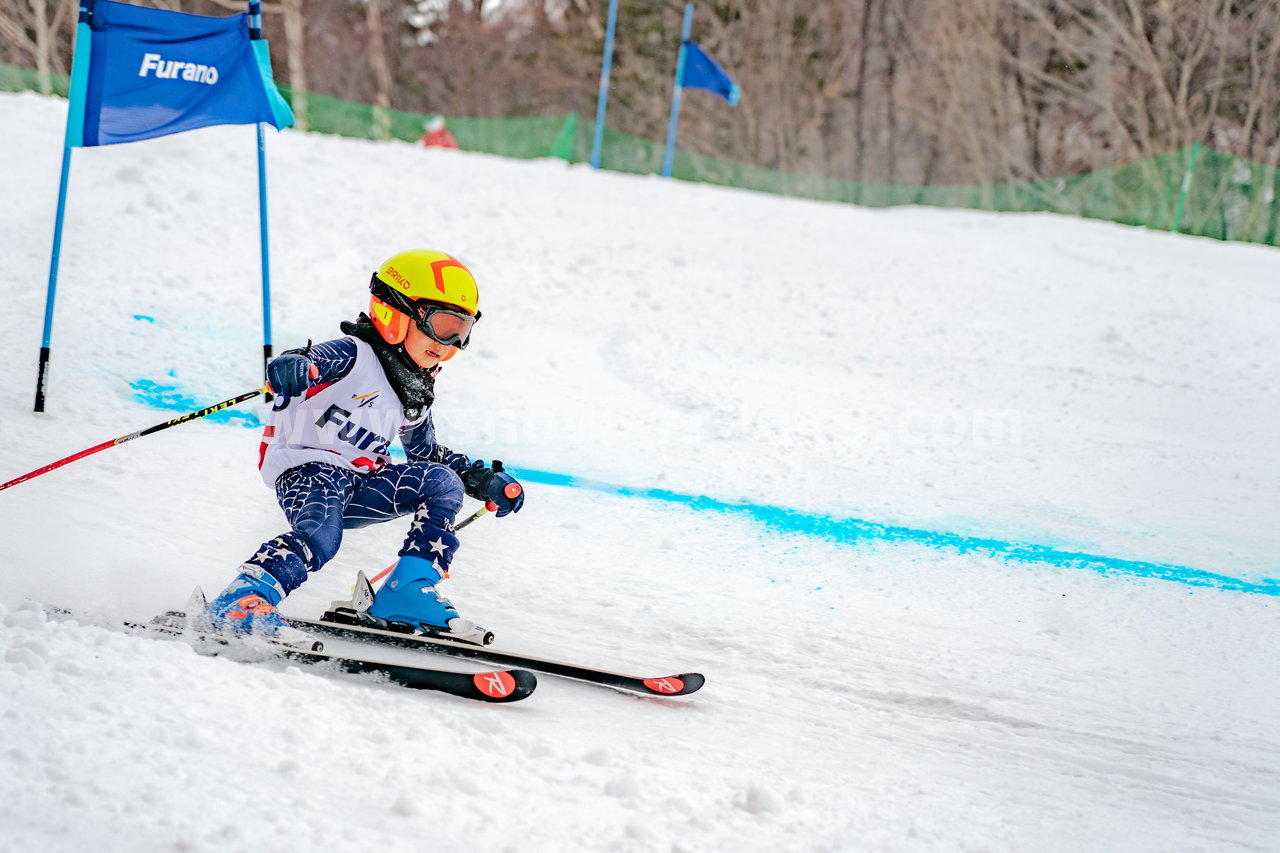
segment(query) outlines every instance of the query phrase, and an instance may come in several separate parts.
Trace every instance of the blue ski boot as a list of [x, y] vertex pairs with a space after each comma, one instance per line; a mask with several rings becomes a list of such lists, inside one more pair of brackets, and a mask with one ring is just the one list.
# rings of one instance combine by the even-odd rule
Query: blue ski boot
[[257, 635], [268, 637], [279, 642], [290, 644], [304, 642], [309, 639], [305, 633], [289, 625], [278, 612], [277, 606], [284, 596], [284, 591], [273, 577], [259, 568], [246, 565], [238, 576], [205, 608], [204, 618], [212, 629], [225, 633], [244, 636]]
[[461, 618], [451, 602], [441, 596], [435, 587], [444, 576], [434, 561], [412, 556], [401, 556], [383, 586], [377, 592], [367, 610], [369, 615], [388, 623], [401, 623], [409, 626], [416, 632], [434, 636], [454, 638], [482, 644], [492, 641], [492, 635], [469, 620]]

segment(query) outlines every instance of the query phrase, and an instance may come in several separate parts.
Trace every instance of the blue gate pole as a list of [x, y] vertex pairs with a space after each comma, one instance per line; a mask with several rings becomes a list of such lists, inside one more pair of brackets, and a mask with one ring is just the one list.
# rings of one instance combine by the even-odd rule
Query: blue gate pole
[[[259, 196], [260, 243], [263, 323], [263, 368], [272, 359], [272, 338], [270, 283], [269, 227], [267, 196], [267, 184], [265, 150], [265, 138], [263, 123], [256, 123]], [[250, 39], [257, 40], [262, 39], [262, 21], [260, 0], [249, 0], [250, 28]], [[270, 400], [271, 396], [267, 394], [265, 399]]]
[[49, 365], [53, 317], [67, 194], [72, 147], [64, 143], [64, 152], [61, 169], [61, 173], [47, 291], [41, 349], [40, 350], [37, 383], [34, 407], [34, 412], [44, 412]]
[[686, 58], [686, 45], [690, 37], [694, 6], [690, 1], [685, 6], [673, 93], [668, 132], [662, 173], [663, 177], [671, 177], [681, 100], [683, 74]]
[[72, 148], [82, 146], [86, 90], [89, 70], [92, 33], [89, 21], [90, 5], [87, 0], [81, 0], [74, 43], [72, 71], [68, 97], [68, 109], [54, 232], [46, 299], [46, 303], [34, 406], [34, 412], [44, 412], [49, 371], [52, 327], [70, 170]]
[[607, 22], [606, 38], [602, 64], [602, 70], [597, 105], [591, 161], [592, 168], [599, 169], [600, 163], [612, 57], [618, 0], [610, 0]]
[[257, 130], [259, 197], [261, 262], [263, 325], [263, 368], [272, 359], [272, 334], [270, 288], [269, 233], [266, 178], [265, 137], [262, 123], [257, 123]]

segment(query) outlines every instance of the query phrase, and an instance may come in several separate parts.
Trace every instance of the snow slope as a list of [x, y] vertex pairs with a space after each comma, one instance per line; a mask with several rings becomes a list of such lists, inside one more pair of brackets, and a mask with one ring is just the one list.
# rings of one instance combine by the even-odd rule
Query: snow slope
[[[533, 162], [286, 132], [268, 138], [276, 347], [328, 338], [361, 307], [370, 268], [400, 248], [428, 244], [460, 254], [480, 277], [485, 311], [474, 345], [441, 376], [436, 420], [444, 443], [526, 473], [526, 510], [468, 529], [448, 594], [510, 648], [656, 675], [696, 668], [709, 685], [684, 701], [647, 700], [547, 678], [528, 702], [498, 708], [282, 666], [240, 664], [90, 625], [47, 622], [39, 603], [137, 619], [182, 603], [196, 583], [216, 591], [282, 520], [254, 469], [261, 404], [124, 445], [0, 493], [0, 850], [471, 849], [484, 850], [1280, 850], [1279, 482], [1276, 251], [1056, 217], [837, 206]], [[30, 414], [66, 102], [29, 95], [0, 95], [0, 295], [10, 320], [0, 344], [0, 479], [256, 386], [261, 342], [253, 130], [227, 127], [74, 154], [47, 415]], [[285, 611], [309, 616], [346, 592], [355, 571], [389, 563], [403, 527], [350, 532], [339, 557], [286, 602]]]

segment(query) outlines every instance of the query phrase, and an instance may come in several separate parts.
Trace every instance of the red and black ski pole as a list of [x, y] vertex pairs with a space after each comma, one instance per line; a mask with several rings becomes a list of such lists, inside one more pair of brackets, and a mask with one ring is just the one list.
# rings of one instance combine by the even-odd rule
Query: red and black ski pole
[[252, 391], [194, 412], [189, 413], [157, 425], [104, 442], [44, 466], [0, 485], [1, 491], [98, 452], [150, 434], [218, 412], [270, 391], [266, 385]]
[[[499, 508], [497, 503], [491, 500], [485, 502], [483, 506], [471, 515], [454, 526], [454, 532], [461, 530], [485, 515], [494, 512]], [[522, 494], [522, 487], [517, 483], [510, 483], [504, 489], [504, 495], [511, 500]], [[369, 580], [370, 584], [375, 583], [384, 578], [393, 570], [396, 564], [393, 563]], [[504, 470], [500, 461], [495, 460], [493, 469], [496, 473]], [[444, 576], [448, 577], [447, 571]]]
[[[455, 525], [454, 530], [461, 530], [481, 517], [498, 510], [498, 503], [488, 499], [481, 508], [463, 521]], [[504, 489], [504, 495], [509, 499], [514, 499], [522, 493], [522, 487], [517, 483], [509, 483]], [[502, 461], [494, 460], [492, 468], [493, 473], [503, 473], [504, 469]], [[379, 577], [386, 573], [384, 571]]]
[[[498, 509], [498, 505], [492, 501], [486, 501], [482, 507], [470, 516], [461, 522], [457, 523], [454, 527], [455, 531], [461, 530], [483, 516]], [[397, 563], [393, 563], [368, 580], [371, 585], [381, 580], [391, 573]], [[444, 572], [444, 577], [448, 577], [448, 573]]]

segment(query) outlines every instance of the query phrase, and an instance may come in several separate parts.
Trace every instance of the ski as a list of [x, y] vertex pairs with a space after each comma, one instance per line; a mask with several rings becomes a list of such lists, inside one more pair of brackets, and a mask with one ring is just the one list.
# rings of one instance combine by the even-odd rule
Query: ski
[[[324, 651], [322, 642], [312, 638], [297, 644], [275, 642], [267, 638], [253, 637], [257, 647], [251, 651], [267, 653], [265, 657], [255, 658], [251, 662], [285, 659], [313, 666], [320, 672], [336, 670], [347, 673], [375, 675], [389, 683], [412, 689], [439, 691], [464, 698], [495, 703], [519, 701], [533, 693], [538, 682], [533, 672], [517, 669], [505, 669], [475, 673], [456, 672], [382, 661], [369, 658], [332, 654]], [[148, 623], [126, 622], [122, 626], [134, 633], [170, 637], [187, 642], [202, 654], [216, 655], [249, 648], [237, 638], [222, 634], [201, 631], [190, 626], [183, 611], [170, 611]], [[50, 613], [61, 618], [77, 618], [72, 612], [48, 608]]]
[[494, 649], [490, 647], [452, 639], [391, 631], [360, 624], [358, 612], [349, 608], [338, 607], [325, 613], [319, 621], [284, 616], [287, 622], [303, 631], [371, 643], [397, 646], [429, 653], [470, 659], [503, 666], [510, 666], [645, 695], [666, 697], [688, 695], [700, 689], [705, 684], [705, 677], [700, 672], [658, 677], [636, 676]]

